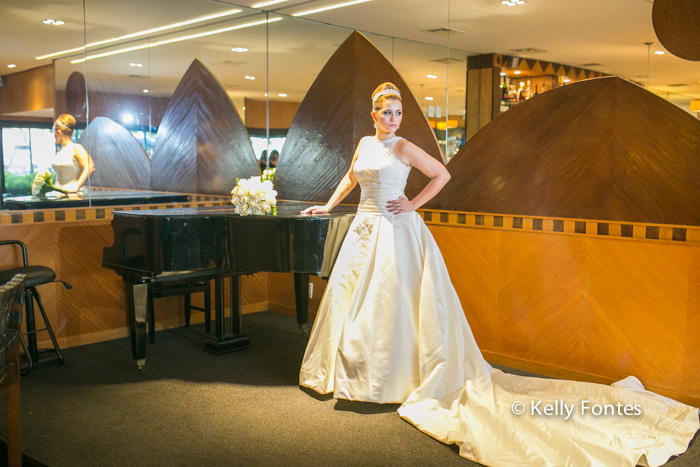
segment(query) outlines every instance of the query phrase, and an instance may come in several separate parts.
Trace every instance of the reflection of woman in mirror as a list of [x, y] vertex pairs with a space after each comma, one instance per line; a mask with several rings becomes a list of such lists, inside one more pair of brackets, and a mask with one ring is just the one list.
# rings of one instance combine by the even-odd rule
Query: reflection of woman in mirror
[[265, 172], [263, 171], [267, 169], [268, 158], [267, 154], [267, 150], [263, 150], [263, 151], [259, 160], [259, 165], [261, 172]]
[[270, 154], [269, 167], [270, 168], [275, 168], [279, 158], [279, 152], [276, 150], [272, 150]]
[[94, 163], [88, 153], [82, 145], [72, 142], [71, 138], [76, 124], [75, 118], [69, 114], [62, 114], [54, 123], [54, 134], [56, 143], [61, 145], [61, 149], [56, 155], [56, 160], [52, 165], [56, 175], [56, 186], [69, 192], [78, 192], [87, 181], [89, 175], [93, 173], [95, 169]]

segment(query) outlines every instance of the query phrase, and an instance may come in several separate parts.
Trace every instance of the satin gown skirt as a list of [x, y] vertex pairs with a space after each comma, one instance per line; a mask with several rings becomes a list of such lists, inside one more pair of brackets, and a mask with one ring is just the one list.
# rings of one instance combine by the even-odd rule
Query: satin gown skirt
[[[399, 415], [439, 441], [460, 445], [460, 455], [488, 466], [632, 467], [637, 464], [659, 466], [673, 455], [684, 452], [699, 426], [697, 409], [645, 390], [634, 376], [610, 386], [579, 382], [514, 376], [493, 369], [482, 357], [451, 282], [440, 251], [431, 234], [417, 212], [395, 215], [386, 212], [385, 202], [397, 198], [397, 193], [386, 195], [363, 187], [363, 201], [342, 247], [317, 314], [300, 373], [300, 384], [321, 393], [333, 392], [336, 398], [383, 403], [401, 403]], [[619, 407], [638, 405], [640, 415], [610, 415], [592, 415], [592, 405]], [[531, 409], [536, 404], [541, 413], [548, 404], [562, 415], [540, 415]], [[521, 402], [525, 413], [516, 416], [513, 409], [519, 410]], [[567, 420], [565, 405], [573, 409]], [[582, 404], [590, 408], [582, 414]]]

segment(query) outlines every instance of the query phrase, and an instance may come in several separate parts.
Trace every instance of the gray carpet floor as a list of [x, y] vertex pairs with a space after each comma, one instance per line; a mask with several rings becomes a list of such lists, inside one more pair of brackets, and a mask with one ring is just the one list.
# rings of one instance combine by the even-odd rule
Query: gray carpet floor
[[[146, 371], [138, 371], [132, 361], [129, 339], [121, 339], [64, 350], [66, 364], [39, 367], [21, 380], [23, 437], [23, 452], [51, 467], [112, 466], [456, 466], [464, 467], [479, 465], [459, 457], [455, 446], [447, 446], [423, 434], [395, 414], [398, 406], [341, 401], [300, 389], [296, 381], [307, 339], [297, 329], [294, 318], [268, 312], [244, 315], [244, 331], [253, 343], [249, 349], [216, 356], [203, 350], [203, 325], [158, 332], [155, 345], [149, 346]], [[700, 466], [700, 449], [694, 441], [686, 453], [667, 464], [676, 467]], [[4, 410], [0, 410], [0, 434], [5, 430]], [[500, 368], [505, 371], [521, 374], [526, 373]]]

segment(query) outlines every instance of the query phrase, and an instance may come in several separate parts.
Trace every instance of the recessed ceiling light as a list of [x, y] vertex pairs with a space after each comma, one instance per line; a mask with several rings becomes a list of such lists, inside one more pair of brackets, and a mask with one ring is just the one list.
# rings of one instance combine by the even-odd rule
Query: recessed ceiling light
[[140, 63], [130, 63], [130, 66], [133, 67], [142, 67], [144, 66]]
[[147, 89], [143, 89], [143, 93], [146, 93], [147, 94], [151, 92]]
[[501, 76], [506, 76], [506, 73], [505, 72], [501, 72], [500, 75]]
[[437, 79], [437, 77], [438, 76], [429, 74], [428, 73], [427, 78], [433, 79]]
[[665, 54], [665, 51], [658, 50], [656, 51], [655, 52], [656, 55], [661, 55]]
[[231, 51], [238, 52], [247, 52], [248, 50], [247, 48], [239, 47], [234, 47], [236, 48], [232, 48]]
[[[36, 57], [36, 60], [40, 60], [66, 54], [84, 50], [87, 48], [137, 37], [187, 25], [236, 14], [243, 10], [237, 9], [190, 20], [178, 23], [174, 23], [169, 25], [148, 30], [138, 32], [85, 45], [86, 46], [66, 50], [42, 56]], [[140, 48], [147, 47], [152, 45], [148, 45]], [[43, 22], [49, 21], [48, 19]]]
[[7, 67], [10, 68], [15, 68], [16, 66], [16, 64], [8, 64]]
[[245, 76], [245, 79], [251, 80], [255, 80], [255, 77], [253, 76]]
[[508, 6], [520, 5], [526, 3], [524, 0], [505, 0], [501, 2], [501, 3]]
[[279, 93], [279, 97], [287, 97], [287, 94], [283, 93]]
[[293, 14], [294, 17], [304, 16], [316, 13], [353, 5], [370, 1], [373, 0], [355, 0], [351, 1], [319, 8], [311, 10], [304, 11], [297, 13]]
[[433, 97], [425, 97], [425, 100], [432, 101], [433, 99]]
[[65, 24], [63, 21], [50, 19], [47, 19], [42, 21], [44, 24], [57, 25], [61, 25]]
[[522, 73], [520, 70], [516, 70], [515, 72], [514, 70], [514, 74], [518, 75]]
[[562, 81], [565, 83], [569, 83], [571, 80], [568, 78], [566, 78]]

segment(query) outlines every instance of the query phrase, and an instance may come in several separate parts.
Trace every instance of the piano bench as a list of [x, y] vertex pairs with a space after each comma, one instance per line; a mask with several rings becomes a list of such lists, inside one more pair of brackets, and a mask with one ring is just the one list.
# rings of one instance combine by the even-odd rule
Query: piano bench
[[[211, 326], [211, 292], [209, 279], [197, 281], [187, 281], [160, 282], [151, 286], [149, 284], [148, 293], [148, 326], [149, 340], [151, 344], [155, 343], [154, 299], [166, 297], [184, 295], [184, 300], [185, 326], [189, 328], [190, 322], [190, 312], [192, 309], [204, 312], [206, 333], [209, 333]], [[204, 293], [204, 307], [198, 307], [191, 304], [191, 293]]]

